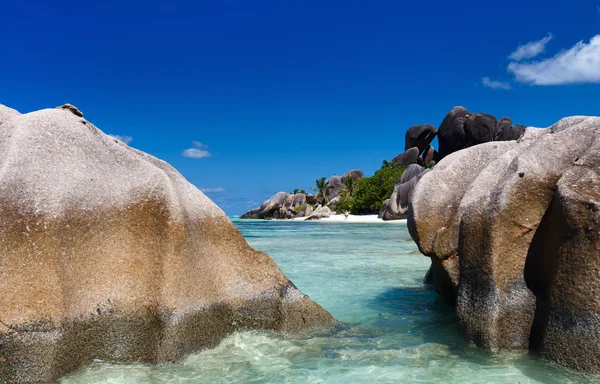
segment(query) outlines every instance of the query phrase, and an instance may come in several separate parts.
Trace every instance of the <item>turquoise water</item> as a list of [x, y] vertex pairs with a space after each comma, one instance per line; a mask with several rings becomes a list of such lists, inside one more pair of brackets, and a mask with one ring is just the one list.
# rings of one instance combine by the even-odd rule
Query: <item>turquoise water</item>
[[526, 353], [516, 352], [487, 353], [466, 344], [457, 335], [453, 310], [442, 302], [431, 288], [421, 283], [429, 264], [428, 259], [418, 254], [404, 224], [325, 223], [315, 222], [245, 221], [234, 220], [250, 245], [269, 254], [296, 285], [343, 322], [337, 329], [314, 335], [297, 335], [284, 337], [266, 332], [241, 332], [229, 336], [217, 348], [197, 353], [176, 364], [156, 366], [138, 364], [118, 365], [99, 363], [61, 379], [60, 384], [91, 383], [462, 383], [587, 383], [595, 380], [573, 374]]

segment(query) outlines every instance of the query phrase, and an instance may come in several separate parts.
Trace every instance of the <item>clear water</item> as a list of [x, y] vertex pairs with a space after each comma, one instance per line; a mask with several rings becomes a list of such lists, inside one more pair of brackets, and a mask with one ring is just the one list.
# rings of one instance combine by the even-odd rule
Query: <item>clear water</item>
[[176, 364], [156, 366], [138, 364], [118, 365], [99, 363], [58, 380], [63, 384], [88, 383], [462, 383], [579, 383], [600, 382], [599, 378], [576, 375], [523, 352], [487, 353], [464, 343], [457, 335], [453, 310], [442, 302], [431, 288], [421, 283], [428, 266], [428, 259], [418, 254], [404, 224], [320, 223], [261, 221], [241, 221], [233, 219], [251, 246], [269, 254], [298, 287], [332, 313], [343, 324], [336, 329], [316, 335], [297, 335], [284, 337], [266, 332], [240, 332], [227, 337], [217, 348], [197, 353]]

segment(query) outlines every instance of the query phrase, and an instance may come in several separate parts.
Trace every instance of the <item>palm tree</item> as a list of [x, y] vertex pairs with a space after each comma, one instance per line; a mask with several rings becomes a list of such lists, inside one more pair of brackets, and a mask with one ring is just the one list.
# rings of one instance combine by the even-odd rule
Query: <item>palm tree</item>
[[349, 176], [345, 178], [342, 188], [344, 194], [346, 198], [351, 198], [353, 197], [354, 189], [355, 185], [356, 185], [354, 177], [351, 173]]
[[328, 183], [325, 179], [325, 177], [321, 177], [321, 178], [316, 180], [316, 186], [311, 188], [313, 191], [317, 191], [317, 193], [314, 197], [318, 199], [321, 198], [323, 206], [327, 203], [327, 197], [325, 192], [328, 187], [329, 187]]

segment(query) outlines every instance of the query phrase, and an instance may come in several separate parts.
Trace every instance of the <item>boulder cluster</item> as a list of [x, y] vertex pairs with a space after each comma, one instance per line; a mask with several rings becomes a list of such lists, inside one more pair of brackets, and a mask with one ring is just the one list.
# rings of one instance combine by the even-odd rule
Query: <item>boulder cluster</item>
[[[600, 117], [569, 117], [546, 129], [515, 127], [506, 118], [496, 122], [489, 115], [478, 114], [471, 119], [462, 109], [455, 108], [442, 125], [464, 135], [452, 135], [439, 129], [440, 150], [437, 158], [442, 160], [417, 183], [408, 208], [408, 228], [422, 253], [431, 258], [430, 276], [444, 300], [455, 305], [459, 330], [469, 341], [489, 350], [527, 348], [561, 364], [583, 371], [600, 372]], [[466, 144], [468, 148], [456, 151], [461, 146]]]
[[[418, 181], [438, 162], [450, 154], [485, 142], [515, 140], [521, 137], [526, 127], [519, 125], [513, 125], [510, 118], [504, 117], [498, 120], [493, 116], [485, 113], [472, 113], [462, 107], [456, 106], [448, 113], [440, 125], [438, 129], [428, 124], [412, 126], [407, 130], [405, 137], [405, 151], [394, 158], [392, 162], [409, 167], [396, 184], [390, 199], [385, 201], [379, 213], [379, 217], [386, 220], [406, 219], [409, 202], [411, 201], [414, 189]], [[431, 143], [437, 136], [440, 150], [435, 150]]]
[[252, 209], [241, 216], [240, 219], [261, 219], [265, 220], [282, 219], [305, 218], [308, 220], [315, 220], [330, 217], [333, 213], [332, 209], [335, 209], [336, 204], [340, 197], [343, 190], [343, 186], [347, 178], [352, 177], [356, 182], [364, 177], [364, 173], [360, 170], [351, 170], [340, 176], [336, 175], [332, 176], [327, 180], [325, 189], [326, 205], [320, 204], [325, 202], [320, 197], [318, 198], [311, 194], [278, 192], [263, 202], [259, 208]]
[[168, 164], [103, 133], [82, 117], [82, 113], [71, 105], [24, 114], [0, 105], [0, 274], [0, 383], [49, 382], [96, 359], [113, 362], [171, 362], [199, 349], [216, 345], [223, 337], [237, 329], [269, 329], [279, 331], [292, 331], [336, 323], [331, 315], [296, 288], [269, 256], [250, 247], [233, 224], [215, 204]]

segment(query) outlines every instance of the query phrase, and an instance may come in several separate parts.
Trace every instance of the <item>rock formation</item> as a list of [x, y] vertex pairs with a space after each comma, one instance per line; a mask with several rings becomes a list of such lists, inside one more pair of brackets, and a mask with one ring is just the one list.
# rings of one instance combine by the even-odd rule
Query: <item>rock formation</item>
[[393, 158], [392, 161], [393, 162], [400, 165], [408, 165], [416, 163], [418, 158], [419, 158], [419, 150], [417, 147], [413, 147], [406, 150], [402, 153]]
[[432, 126], [428, 124], [418, 125], [409, 127], [406, 133], [405, 138], [405, 151], [409, 149], [414, 147], [418, 148], [420, 154], [424, 153], [430, 146], [437, 133], [437, 129]]
[[334, 324], [334, 320], [326, 311], [296, 289], [268, 256], [249, 247], [239, 232], [221, 210], [168, 164], [106, 135], [69, 109], [49, 109], [21, 115], [0, 105], [0, 219], [0, 382], [48, 382], [95, 359], [120, 362], [170, 362], [201, 348], [214, 346], [231, 331], [248, 328], [287, 331]]
[[341, 189], [343, 185], [342, 178], [342, 176], [334, 175], [329, 178], [327, 182], [328, 187], [325, 190], [325, 194], [327, 198], [327, 202], [331, 201], [334, 197], [338, 196]]
[[[600, 117], [570, 117], [546, 129], [527, 128], [517, 141], [489, 142], [459, 151], [445, 158], [417, 184], [413, 198], [409, 206], [408, 227], [421, 252], [432, 259], [432, 269], [437, 290], [447, 301], [456, 303], [459, 328], [464, 336], [478, 345], [491, 350], [503, 348], [530, 348], [557, 362], [582, 370], [600, 372], [600, 273], [600, 227], [599, 223], [600, 181]], [[453, 111], [445, 126], [470, 130], [465, 110]], [[486, 116], [475, 119], [484, 132], [492, 125]], [[522, 129], [503, 122], [502, 132], [508, 127], [518, 133]]]
[[452, 109], [446, 116], [442, 122], [438, 130], [438, 136], [439, 148], [434, 160], [437, 162], [450, 154], [465, 148], [492, 141], [500, 141], [515, 140], [521, 137], [526, 127], [518, 125], [512, 125], [512, 121], [508, 117], [503, 118], [499, 121], [492, 115], [481, 113], [472, 113], [462, 107], [458, 106]]
[[[261, 204], [260, 208], [254, 208], [242, 215], [240, 219], [287, 219], [305, 217], [313, 215], [313, 210], [318, 203], [317, 198], [310, 194], [296, 193], [298, 194], [291, 194], [284, 192], [278, 192]], [[328, 201], [326, 205], [335, 210], [336, 204], [343, 190], [343, 186], [347, 179], [352, 176], [356, 183], [365, 176], [362, 170], [355, 169], [347, 172], [341, 176], [335, 175], [330, 177], [327, 182], [329, 186], [324, 190]], [[328, 215], [334, 214], [330, 209]]]
[[414, 188], [421, 177], [429, 171], [417, 164], [411, 164], [406, 169], [398, 182], [395, 186], [390, 199], [385, 201], [380, 211], [378, 216], [384, 220], [391, 220], [406, 219], [407, 212], [409, 203], [412, 199]]
[[324, 218], [329, 218], [333, 213], [328, 206], [320, 206], [308, 217], [304, 220], [318, 220]]

